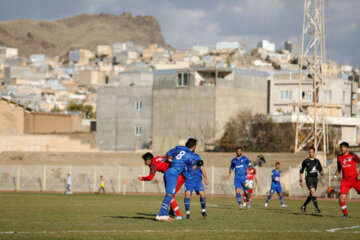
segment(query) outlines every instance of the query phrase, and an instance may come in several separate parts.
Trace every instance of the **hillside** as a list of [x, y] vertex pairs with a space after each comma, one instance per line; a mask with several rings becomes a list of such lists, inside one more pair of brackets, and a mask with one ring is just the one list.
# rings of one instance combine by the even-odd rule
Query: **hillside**
[[155, 18], [151, 16], [137, 16], [133, 17], [130, 13], [124, 13], [121, 15], [109, 15], [105, 14], [91, 15], [78, 15], [73, 17], [61, 19], [53, 21], [43, 21], [31, 19], [23, 19], [11, 21], [0, 22], [0, 43], [6, 46], [18, 48], [20, 56], [27, 56], [30, 54], [44, 53], [50, 56], [65, 56], [69, 50], [76, 48], [87, 48], [91, 50], [95, 50], [96, 46], [102, 44], [111, 44], [115, 42], [122, 42], [130, 40], [139, 45], [148, 46], [149, 44], [156, 43], [161, 46], [167, 47], [159, 24]]

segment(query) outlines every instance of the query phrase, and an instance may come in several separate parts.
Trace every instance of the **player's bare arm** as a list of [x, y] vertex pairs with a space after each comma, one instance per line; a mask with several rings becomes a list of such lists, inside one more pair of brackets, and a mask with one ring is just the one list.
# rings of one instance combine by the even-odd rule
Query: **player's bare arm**
[[206, 172], [204, 166], [200, 166], [201, 171], [203, 175], [205, 184], [208, 185], [209, 185], [209, 183]]
[[303, 173], [300, 173], [299, 176], [299, 184], [302, 188], [304, 186], [302, 178], [303, 178]]
[[326, 177], [324, 171], [320, 171], [320, 174], [323, 179], [327, 178]]
[[229, 180], [233, 171], [231, 170], [229, 170], [229, 172], [227, 176], [226, 177], [227, 180]]
[[337, 165], [337, 169], [334, 176], [331, 180], [332, 182], [336, 180], [338, 177], [342, 169], [341, 165], [338, 160]]
[[337, 179], [339, 175], [339, 171], [337, 170], [335, 173], [334, 177], [331, 179], [332, 182], [336, 180]]
[[[354, 153], [351, 152], [351, 154], [353, 157], [354, 161], [358, 164], [360, 164], [360, 160], [359, 156]], [[356, 178], [357, 181], [360, 181], [360, 170]]]

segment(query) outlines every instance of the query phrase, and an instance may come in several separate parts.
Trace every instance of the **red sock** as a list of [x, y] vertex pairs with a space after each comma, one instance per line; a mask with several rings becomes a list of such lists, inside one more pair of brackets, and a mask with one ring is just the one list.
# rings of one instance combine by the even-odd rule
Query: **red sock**
[[342, 211], [344, 215], [348, 215], [346, 203], [345, 201], [341, 202], [340, 201], [340, 206]]
[[250, 195], [249, 198], [249, 202], [251, 202], [252, 198], [252, 194], [248, 194]]
[[170, 203], [171, 207], [176, 214], [178, 216], [182, 216], [182, 214], [181, 214], [178, 206], [174, 198], [173, 198]]
[[246, 196], [244, 193], [243, 196], [244, 202], [246, 202], [247, 201]]

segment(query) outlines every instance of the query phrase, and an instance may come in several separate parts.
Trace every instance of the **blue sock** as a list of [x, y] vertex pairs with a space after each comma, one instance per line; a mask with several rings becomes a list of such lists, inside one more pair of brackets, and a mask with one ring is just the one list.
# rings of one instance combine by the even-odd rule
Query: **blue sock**
[[283, 200], [283, 196], [278, 197], [280, 198], [281, 205], [285, 204], [284, 203]]
[[168, 216], [168, 211], [170, 203], [173, 197], [169, 195], [166, 195], [163, 200], [161, 208], [159, 212], [158, 216]]
[[271, 198], [271, 195], [268, 195], [266, 202], [267, 204]]
[[206, 197], [204, 198], [200, 198], [201, 208], [202, 208], [202, 212], [205, 212], [206, 210]]
[[184, 198], [184, 200], [185, 208], [187, 213], [190, 212], [190, 198]]
[[236, 193], [236, 197], [239, 205], [242, 203], [241, 198], [242, 198], [240, 193]]

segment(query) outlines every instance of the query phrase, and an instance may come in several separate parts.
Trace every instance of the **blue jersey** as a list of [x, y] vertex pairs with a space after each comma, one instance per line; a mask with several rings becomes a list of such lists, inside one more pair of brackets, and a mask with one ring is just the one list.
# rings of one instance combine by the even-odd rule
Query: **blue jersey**
[[279, 170], [273, 169], [271, 175], [273, 185], [274, 184], [280, 184], [280, 180], [281, 170]]
[[177, 146], [166, 153], [166, 156], [171, 157], [173, 157], [172, 162], [168, 170], [168, 172], [171, 168], [171, 172], [172, 171], [178, 175], [185, 171], [187, 169], [191, 167], [192, 163], [195, 159], [200, 158], [198, 155], [193, 152], [188, 148], [184, 146]]
[[234, 170], [235, 167], [235, 178], [247, 178], [247, 171], [249, 166], [252, 167], [252, 165], [250, 161], [247, 157], [243, 156], [239, 157], [241, 158], [234, 157], [236, 158], [232, 159], [230, 167], [230, 170]]
[[185, 173], [186, 180], [187, 179], [191, 179], [195, 178], [197, 179], [202, 178], [202, 173], [200, 167], [196, 167], [194, 171], [193, 168], [197, 163], [197, 162], [201, 160], [201, 157], [199, 155], [195, 154], [194, 155], [193, 159], [191, 163], [191, 167], [188, 167]]

